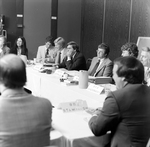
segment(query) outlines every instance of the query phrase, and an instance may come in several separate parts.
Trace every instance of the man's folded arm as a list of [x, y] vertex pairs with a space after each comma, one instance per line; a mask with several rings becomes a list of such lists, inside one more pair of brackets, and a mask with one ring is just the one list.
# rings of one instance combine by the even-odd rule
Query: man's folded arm
[[116, 100], [111, 96], [107, 96], [106, 101], [105, 99], [104, 105], [101, 111], [98, 116], [94, 115], [89, 121], [89, 126], [91, 130], [95, 136], [100, 136], [105, 134], [109, 131], [110, 131], [116, 127], [119, 121], [120, 115], [118, 106]]

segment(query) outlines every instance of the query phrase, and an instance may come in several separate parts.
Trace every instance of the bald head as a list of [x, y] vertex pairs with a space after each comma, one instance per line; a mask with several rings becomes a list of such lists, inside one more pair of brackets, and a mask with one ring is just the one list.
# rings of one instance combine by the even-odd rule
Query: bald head
[[21, 58], [18, 56], [13, 54], [9, 54], [7, 55], [6, 55], [0, 59], [0, 82], [4, 84], [6, 87], [11, 88], [21, 88], [25, 85], [26, 81], [26, 70], [25, 65]]

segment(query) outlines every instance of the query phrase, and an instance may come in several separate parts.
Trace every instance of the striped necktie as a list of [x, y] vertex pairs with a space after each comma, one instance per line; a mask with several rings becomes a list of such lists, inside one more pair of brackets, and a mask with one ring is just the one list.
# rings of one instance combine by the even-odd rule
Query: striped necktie
[[98, 60], [94, 67], [92, 71], [91, 76], [95, 76], [95, 74], [100, 62], [100, 60]]
[[146, 73], [146, 80], [150, 78], [150, 68], [147, 68]]
[[46, 49], [45, 58], [48, 58], [49, 53], [49, 49]]

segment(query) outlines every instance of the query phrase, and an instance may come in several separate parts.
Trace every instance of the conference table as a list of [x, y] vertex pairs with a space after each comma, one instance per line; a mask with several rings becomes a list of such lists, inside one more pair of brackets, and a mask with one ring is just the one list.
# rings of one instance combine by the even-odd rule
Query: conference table
[[[110, 140], [110, 135], [109, 133], [105, 135], [99, 137], [95, 137], [89, 128], [88, 123], [89, 118], [90, 119], [91, 115], [84, 110], [68, 112], [65, 112], [61, 109], [59, 109], [61, 103], [74, 102], [79, 100], [86, 101], [88, 107], [94, 109], [99, 108], [97, 107], [102, 107], [106, 96], [105, 94], [97, 94], [87, 89], [82, 89], [77, 85], [67, 85], [64, 83], [60, 81], [61, 76], [55, 73], [57, 72], [50, 74], [42, 73], [35, 69], [34, 66], [29, 66], [26, 68], [27, 74], [27, 79], [26, 88], [30, 89], [34, 95], [46, 98], [51, 102], [54, 107], [52, 113], [52, 126], [55, 130], [52, 130], [50, 135], [51, 139], [51, 145], [54, 145], [60, 147], [102, 147], [106, 145]], [[71, 72], [68, 74], [76, 75], [79, 73], [77, 72]]]

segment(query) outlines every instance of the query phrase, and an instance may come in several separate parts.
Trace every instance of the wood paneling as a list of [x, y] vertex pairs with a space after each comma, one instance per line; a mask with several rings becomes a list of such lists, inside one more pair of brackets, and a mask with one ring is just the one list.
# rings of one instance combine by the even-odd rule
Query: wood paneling
[[45, 43], [45, 38], [49, 35], [51, 34], [51, 29], [50, 31], [51, 25], [51, 0], [24, 0], [24, 37], [26, 38], [29, 55], [29, 59], [32, 59], [36, 57], [38, 46], [39, 46]]
[[121, 49], [120, 51], [121, 46], [127, 42], [128, 41], [129, 31], [130, 13], [130, 8], [131, 0], [107, 0], [106, 3], [105, 21], [104, 38], [104, 42], [108, 44], [109, 45], [111, 50], [110, 53], [110, 57], [112, 60], [121, 55]]
[[52, 0], [51, 9], [51, 37], [52, 35], [55, 40], [57, 37], [57, 26], [58, 12], [58, 0]]
[[104, 6], [104, 0], [83, 0], [82, 6], [82, 25], [81, 29], [82, 33], [81, 34], [82, 38], [81, 39], [82, 47], [82, 51], [86, 58], [91, 58], [95, 56], [96, 56], [96, 52], [98, 45], [102, 42], [103, 24]]
[[3, 0], [2, 3], [2, 12], [5, 16], [5, 22], [4, 29], [7, 30], [7, 38], [9, 39], [6, 39], [12, 43], [10, 44], [13, 44], [15, 40], [16, 36], [16, 24], [17, 26], [16, 17], [16, 0]]
[[[16, 36], [23, 36], [23, 27], [24, 27], [23, 23], [24, 14], [23, 9], [24, 11], [23, 7], [24, 9], [24, 0], [16, 0], [16, 15], [17, 27], [16, 25], [17, 29], [16, 27], [17, 31], [16, 29], [17, 33], [16, 31]], [[17, 14], [21, 15], [20, 14], [23, 16], [23, 17], [17, 17]]]
[[137, 42], [138, 37], [141, 36], [146, 36], [144, 37], [150, 36], [150, 0], [133, 0], [132, 9], [132, 13], [131, 30], [131, 41], [133, 42]]
[[2, 0], [0, 0], [0, 14], [2, 14]]
[[57, 32], [57, 36], [60, 37], [60, 36], [64, 38], [67, 41], [65, 42], [73, 41], [77, 42], [80, 46], [80, 40], [81, 24], [81, 1], [83, 0], [59, 0], [58, 3], [58, 16], [57, 27], [58, 25]]

